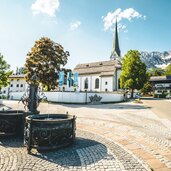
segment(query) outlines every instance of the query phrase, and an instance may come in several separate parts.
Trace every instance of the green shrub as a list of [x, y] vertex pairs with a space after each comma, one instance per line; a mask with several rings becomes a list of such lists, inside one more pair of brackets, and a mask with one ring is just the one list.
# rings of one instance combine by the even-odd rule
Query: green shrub
[[169, 94], [166, 92], [162, 92], [162, 94], [154, 94], [154, 98], [167, 98], [165, 97]]

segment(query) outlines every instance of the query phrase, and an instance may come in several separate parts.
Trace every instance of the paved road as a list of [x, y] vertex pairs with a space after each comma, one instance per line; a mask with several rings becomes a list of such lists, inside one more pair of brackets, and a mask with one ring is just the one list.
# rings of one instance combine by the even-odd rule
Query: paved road
[[[42, 113], [64, 113], [68, 112], [77, 116], [77, 130], [82, 133], [76, 136], [82, 138], [97, 142], [95, 145], [91, 145], [87, 147], [81, 147], [75, 149], [71, 149], [71, 153], [76, 155], [74, 159], [78, 159], [79, 163], [72, 163], [67, 152], [65, 156], [58, 152], [49, 153], [39, 160], [39, 157], [29, 156], [22, 150], [22, 147], [18, 148], [12, 148], [10, 144], [7, 147], [6, 142], [0, 140], [0, 170], [11, 168], [17, 168], [22, 162], [23, 164], [19, 170], [27, 169], [33, 165], [38, 168], [33, 170], [52, 170], [55, 168], [60, 167], [64, 170], [86, 170], [90, 171], [95, 169], [100, 171], [104, 170], [119, 171], [131, 171], [150, 170], [147, 168], [152, 168], [153, 171], [171, 171], [171, 126], [166, 126], [163, 120], [167, 119], [160, 118], [152, 111], [150, 109], [154, 110], [158, 107], [157, 113], [164, 111], [169, 108], [171, 102], [160, 101], [150, 102], [147, 100], [142, 104], [137, 104], [133, 102], [127, 103], [95, 105], [90, 105], [48, 104], [44, 103], [40, 104], [39, 109]], [[6, 101], [5, 104], [15, 109], [23, 109], [23, 105], [13, 101]], [[162, 103], [162, 110], [160, 110], [160, 106]], [[66, 163], [69, 168], [65, 168]], [[38, 169], [41, 163], [41, 169]], [[156, 108], [152, 105], [156, 104]], [[67, 163], [71, 161], [71, 165]], [[84, 134], [85, 131], [87, 135]], [[70, 168], [71, 166], [75, 168]]]
[[149, 99], [144, 99], [143, 102], [146, 106], [150, 108], [150, 110], [151, 110], [161, 118], [170, 119], [171, 121], [171, 101], [167, 100], [163, 100]]

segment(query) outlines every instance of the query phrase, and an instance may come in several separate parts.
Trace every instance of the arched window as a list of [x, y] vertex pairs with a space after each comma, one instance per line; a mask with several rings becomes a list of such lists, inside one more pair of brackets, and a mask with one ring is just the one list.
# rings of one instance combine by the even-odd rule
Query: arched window
[[84, 89], [88, 89], [88, 78], [86, 78], [84, 82]]
[[99, 87], [99, 78], [96, 78], [95, 81], [95, 89], [98, 89]]

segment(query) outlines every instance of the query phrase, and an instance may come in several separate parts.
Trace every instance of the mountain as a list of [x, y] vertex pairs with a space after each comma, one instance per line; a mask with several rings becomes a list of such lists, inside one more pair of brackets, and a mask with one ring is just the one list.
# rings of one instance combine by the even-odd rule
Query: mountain
[[157, 52], [147, 52], [143, 51], [139, 53], [141, 53], [141, 60], [146, 64], [147, 68], [164, 68], [171, 63], [171, 51]]

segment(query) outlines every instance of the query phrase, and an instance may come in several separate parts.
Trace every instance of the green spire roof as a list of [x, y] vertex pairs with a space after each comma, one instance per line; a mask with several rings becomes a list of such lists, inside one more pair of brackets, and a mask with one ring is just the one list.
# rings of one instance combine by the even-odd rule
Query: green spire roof
[[114, 42], [112, 51], [111, 56], [110, 58], [113, 59], [117, 58], [115, 57], [120, 57], [121, 54], [120, 53], [119, 43], [118, 36], [117, 24], [117, 20], [116, 19], [115, 30]]

